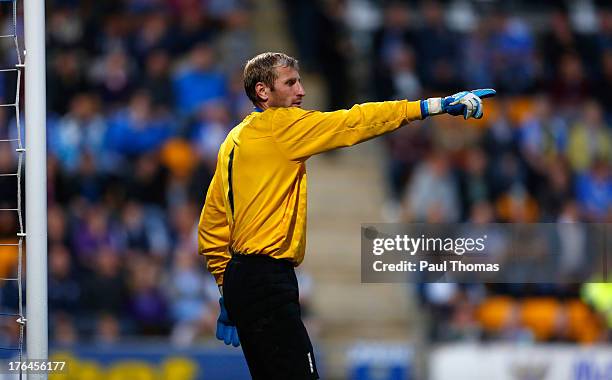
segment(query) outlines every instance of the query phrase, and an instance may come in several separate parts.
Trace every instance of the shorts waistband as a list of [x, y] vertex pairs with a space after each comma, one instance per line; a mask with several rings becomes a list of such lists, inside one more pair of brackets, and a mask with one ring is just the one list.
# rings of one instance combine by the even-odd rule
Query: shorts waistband
[[267, 254], [251, 253], [247, 254], [230, 250], [230, 253], [234, 261], [246, 263], [253, 262], [262, 263], [266, 262], [272, 264], [287, 266], [293, 268], [294, 266], [293, 262], [287, 259], [278, 259], [272, 257]]

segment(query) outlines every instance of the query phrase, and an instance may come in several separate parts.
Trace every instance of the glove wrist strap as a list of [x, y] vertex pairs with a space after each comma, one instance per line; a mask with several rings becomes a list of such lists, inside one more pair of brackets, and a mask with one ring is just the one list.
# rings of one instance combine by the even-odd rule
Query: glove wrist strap
[[421, 100], [420, 107], [421, 105], [421, 113], [423, 118], [433, 115], [437, 115], [443, 113], [444, 113], [442, 99], [443, 98], [438, 97], [434, 98], [429, 98], [425, 100]]

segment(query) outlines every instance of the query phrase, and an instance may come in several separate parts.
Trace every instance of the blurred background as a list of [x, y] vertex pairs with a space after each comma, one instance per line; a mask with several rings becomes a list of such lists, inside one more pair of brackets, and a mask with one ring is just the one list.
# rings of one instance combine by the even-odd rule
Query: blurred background
[[[323, 379], [602, 379], [612, 377], [612, 284], [592, 282], [568, 285], [490, 284], [360, 284], [360, 225], [366, 222], [610, 222], [612, 217], [612, 8], [607, 1], [527, 1], [465, 0], [441, 1], [304, 0], [47, 0], [48, 209], [50, 341], [55, 358], [69, 358], [72, 371], [56, 379], [249, 379], [240, 350], [226, 347], [213, 338], [218, 309], [218, 290], [197, 253], [196, 227], [219, 147], [228, 131], [253, 110], [241, 86], [244, 61], [262, 51], [282, 51], [298, 57], [307, 95], [305, 109], [336, 110], [359, 102], [449, 95], [463, 89], [495, 87], [499, 96], [486, 102], [484, 119], [470, 122], [445, 116], [415, 123], [377, 140], [309, 160], [309, 228], [306, 260], [298, 270], [304, 319], [317, 351], [318, 364]], [[0, 242], [14, 242], [19, 223], [14, 213], [0, 211]], [[1, 311], [15, 311], [18, 303], [16, 282], [0, 282]], [[17, 261], [14, 247], [0, 246], [0, 278], [14, 274]], [[18, 164], [13, 145], [0, 143], [0, 173], [14, 172]], [[0, 139], [14, 138], [18, 130], [14, 114], [0, 107]], [[0, 342], [7, 347], [19, 340], [17, 324], [8, 319], [0, 322]], [[16, 185], [0, 176], [0, 209], [16, 203]], [[0, 98], [7, 104], [15, 94], [15, 77], [0, 77]], [[569, 275], [582, 266], [581, 257], [567, 253], [563, 268]], [[2, 29], [11, 29], [12, 13], [2, 11]], [[9, 67], [15, 53], [5, 48], [0, 61]], [[569, 241], [579, 244], [585, 237], [578, 232]]]

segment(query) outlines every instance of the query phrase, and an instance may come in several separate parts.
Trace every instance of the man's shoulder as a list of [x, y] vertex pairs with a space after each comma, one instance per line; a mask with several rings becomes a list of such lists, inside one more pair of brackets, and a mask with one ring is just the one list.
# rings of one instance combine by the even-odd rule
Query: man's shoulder
[[262, 112], [253, 112], [245, 117], [240, 123], [229, 131], [226, 141], [230, 139], [236, 140], [245, 134], [252, 138], [259, 138], [271, 135], [275, 125], [282, 124], [300, 119], [305, 114], [312, 112], [296, 107], [279, 107], [275, 108], [269, 108]]
[[311, 113], [316, 111], [307, 110], [297, 107], [279, 107], [277, 108], [271, 108], [267, 110], [261, 114], [262, 119], [272, 125], [284, 124], [292, 124], [296, 121]]
[[229, 134], [233, 134], [237, 135], [243, 131], [261, 131], [268, 130], [270, 126], [274, 123], [279, 113], [280, 108], [276, 109], [268, 109], [262, 112], [257, 112], [255, 111], [246, 116], [242, 121], [231, 130]]
[[262, 116], [267, 114], [272, 117], [277, 116], [285, 116], [300, 115], [311, 112], [313, 111], [305, 110], [298, 107], [276, 107], [274, 108], [270, 108], [263, 112]]

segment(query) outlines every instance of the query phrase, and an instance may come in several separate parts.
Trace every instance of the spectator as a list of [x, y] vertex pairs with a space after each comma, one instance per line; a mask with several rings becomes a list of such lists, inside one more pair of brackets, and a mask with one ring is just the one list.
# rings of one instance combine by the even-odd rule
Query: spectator
[[47, 32], [47, 45], [49, 50], [53, 51], [74, 49], [80, 47], [81, 41], [83, 37], [84, 29], [82, 18], [78, 14], [78, 8], [67, 6], [58, 6], [55, 10], [51, 12], [48, 23]]
[[197, 228], [196, 221], [198, 217], [196, 209], [192, 203], [182, 203], [173, 208], [170, 215], [172, 228], [173, 244], [174, 249], [181, 252], [191, 252], [197, 249]]
[[156, 335], [168, 333], [168, 305], [160, 287], [161, 281], [161, 267], [157, 262], [144, 257], [140, 256], [130, 262], [129, 275], [129, 297], [127, 307], [128, 312], [136, 327], [136, 332], [145, 335]]
[[48, 223], [48, 234], [49, 246], [58, 245], [62, 245], [66, 247], [70, 244], [69, 237], [69, 232], [67, 226], [67, 217], [65, 211], [60, 207], [56, 205], [52, 205], [48, 207], [47, 215]]
[[324, 109], [330, 111], [349, 107], [350, 89], [352, 84], [348, 77], [350, 58], [348, 54], [351, 50], [351, 44], [345, 34], [345, 26], [343, 20], [343, 13], [344, 5], [342, 1], [336, 0], [335, 1], [323, 2], [319, 3], [318, 10], [318, 17], [316, 37], [317, 55], [317, 68], [324, 80], [326, 93], [328, 94], [328, 101]]
[[174, 90], [170, 77], [170, 58], [166, 50], [159, 49], [151, 51], [146, 57], [145, 64], [146, 72], [143, 79], [145, 91], [151, 95], [153, 106], [158, 107], [165, 112], [169, 112], [175, 101]]
[[517, 157], [518, 150], [517, 143], [517, 135], [514, 129], [514, 125], [510, 119], [510, 104], [508, 99], [501, 99], [499, 113], [493, 121], [491, 127], [486, 131], [482, 143], [488, 158], [488, 169], [490, 181], [492, 199], [496, 199], [500, 195], [510, 189], [514, 183], [523, 184], [525, 181], [525, 176], [522, 164]]
[[84, 293], [83, 297], [87, 320], [92, 321], [94, 316], [104, 313], [109, 313], [119, 316], [123, 316], [127, 314], [125, 310], [127, 303], [127, 287], [122, 261], [126, 258], [120, 258], [118, 254], [111, 248], [106, 246], [101, 248], [96, 256], [92, 258], [91, 273], [84, 278]]
[[96, 164], [94, 156], [90, 152], [85, 152], [82, 156], [82, 158], [76, 171], [73, 175], [69, 174], [66, 180], [66, 184], [70, 187], [70, 190], [82, 197], [88, 201], [94, 203], [98, 201], [102, 198], [105, 186], [105, 179], [104, 174], [96, 170]]
[[416, 38], [418, 45], [416, 52], [421, 81], [428, 90], [435, 92], [447, 92], [457, 88], [461, 87], [460, 78], [457, 68], [459, 67], [458, 42], [456, 34], [449, 29], [444, 22], [444, 15], [442, 6], [436, 0], [427, 0], [422, 3], [422, 14], [424, 25], [417, 31]]
[[554, 222], [558, 217], [562, 217], [566, 211], [567, 204], [573, 200], [575, 195], [573, 183], [573, 177], [566, 160], [561, 157], [551, 159], [545, 169], [545, 182], [540, 184], [536, 191], [536, 196], [541, 207], [541, 220], [545, 222]]
[[[103, 14], [102, 27], [95, 35], [95, 53], [100, 56], [111, 55], [115, 52], [121, 52], [128, 51], [129, 45], [129, 28], [128, 15], [120, 11], [110, 12]], [[117, 78], [116, 73], [110, 73], [112, 78]], [[113, 7], [112, 1], [110, 2], [109, 7]], [[117, 7], [121, 7], [122, 5], [117, 5]], [[94, 18], [96, 16], [94, 12]]]
[[493, 32], [489, 46], [491, 50], [491, 70], [497, 88], [505, 93], [520, 94], [532, 89], [535, 83], [535, 71], [534, 42], [530, 30], [522, 19], [514, 17], [510, 17], [504, 13], [498, 13], [495, 18], [495, 24], [496, 28]]
[[567, 154], [571, 165], [575, 171], [580, 172], [588, 170], [597, 157], [608, 161], [612, 156], [612, 136], [609, 128], [605, 125], [601, 108], [597, 102], [593, 101], [588, 101], [583, 105], [581, 117], [572, 128], [569, 138]]
[[383, 10], [384, 14], [384, 21], [379, 29], [374, 32], [372, 44], [372, 87], [371, 91], [375, 100], [381, 100], [389, 99], [397, 95], [391, 91], [392, 87], [391, 67], [399, 55], [401, 50], [414, 49], [416, 42], [414, 31], [410, 29], [412, 24], [409, 9], [404, 3], [394, 1], [385, 6]]
[[106, 121], [100, 113], [98, 100], [91, 94], [83, 93], [74, 96], [70, 104], [69, 112], [55, 123], [49, 123], [49, 149], [58, 159], [62, 169], [68, 173], [74, 174], [82, 160], [85, 153], [98, 157], [96, 170], [106, 169], [108, 157], [103, 145], [107, 129]]
[[50, 325], [51, 335], [51, 341], [53, 345], [61, 347], [69, 347], [77, 343], [79, 338], [77, 328], [75, 325], [74, 318], [68, 313], [61, 312], [51, 316]]
[[193, 143], [200, 160], [208, 166], [210, 170], [214, 170], [216, 163], [218, 149], [232, 126], [228, 107], [222, 102], [210, 102], [202, 106], [198, 114], [198, 118], [191, 133]]
[[132, 199], [138, 199], [139, 202], [150, 208], [162, 209], [166, 206], [168, 175], [167, 170], [160, 163], [160, 159], [158, 154], [150, 153], [137, 157], [132, 169], [134, 174], [130, 177], [126, 179], [126, 183], [124, 185], [127, 196]]
[[491, 66], [492, 62], [491, 52], [489, 37], [491, 30], [494, 26], [494, 21], [484, 21], [469, 33], [469, 37], [466, 40], [466, 45], [462, 50], [462, 58], [464, 63], [462, 66], [462, 76], [461, 80], [465, 82], [468, 88], [483, 88], [494, 87], [493, 74]]
[[519, 182], [512, 182], [511, 186], [497, 197], [495, 206], [497, 210], [497, 214], [500, 221], [507, 223], [535, 223], [539, 217], [539, 206], [534, 198], [527, 190], [523, 183]]
[[287, 24], [288, 28], [295, 42], [297, 50], [299, 53], [301, 67], [305, 70], [309, 70], [316, 66], [317, 61], [318, 25], [318, 14], [321, 4], [317, 2], [313, 2], [306, 0], [283, 0], [284, 9], [289, 19], [294, 21]]
[[70, 253], [66, 247], [61, 245], [50, 246], [49, 254], [48, 300], [51, 317], [58, 313], [63, 313], [70, 314], [77, 310], [81, 300], [82, 292], [81, 286], [78, 282], [73, 271]]
[[183, 2], [177, 1], [181, 9], [178, 10], [178, 25], [174, 27], [176, 29], [172, 39], [172, 52], [176, 54], [182, 54], [193, 49], [197, 49], [199, 44], [205, 44], [210, 42], [214, 35], [214, 27], [201, 10], [202, 2], [194, 1], [185, 1]]
[[185, 115], [192, 115], [200, 108], [203, 103], [210, 100], [217, 100], [227, 95], [226, 80], [224, 76], [213, 67], [215, 60], [215, 55], [212, 47], [206, 44], [200, 43], [190, 51], [188, 65], [176, 73], [173, 79], [176, 96], [176, 107]]
[[612, 215], [612, 174], [610, 170], [610, 165], [608, 159], [596, 159], [593, 163], [589, 171], [579, 174], [576, 179], [576, 187], [577, 199], [580, 206], [583, 217], [588, 221], [593, 222], [610, 222]]
[[550, 96], [552, 101], [556, 106], [558, 114], [569, 116], [574, 116], [578, 110], [580, 105], [584, 102], [591, 92], [591, 86], [585, 73], [584, 68], [579, 56], [574, 53], [566, 53], [560, 59], [558, 72], [550, 84]]
[[191, 146], [187, 141], [180, 139], [176, 139], [168, 142], [162, 150], [161, 155], [162, 163], [168, 170], [168, 178], [166, 196], [166, 203], [171, 210], [180, 207], [191, 199], [191, 194], [193, 182], [191, 177], [198, 163], [192, 158], [196, 155]]
[[96, 265], [97, 257], [104, 248], [109, 247], [116, 247], [118, 244], [118, 238], [116, 230], [111, 225], [109, 211], [100, 205], [86, 207], [84, 214], [73, 228], [72, 235], [72, 243], [76, 253], [79, 264], [86, 268], [93, 269]]
[[413, 52], [406, 48], [401, 48], [396, 51], [391, 63], [391, 75], [392, 87], [394, 91], [391, 98], [396, 99], [416, 99], [420, 97], [421, 93], [421, 83], [415, 71], [415, 58]]
[[218, 312], [218, 291], [213, 279], [205, 274], [197, 256], [188, 251], [179, 250], [175, 252], [173, 266], [168, 279], [167, 289], [173, 323], [171, 338], [172, 342], [178, 345], [183, 346], [192, 344], [198, 335], [204, 334], [212, 335], [216, 327], [216, 319]]
[[[224, 28], [218, 39], [219, 53], [219, 59], [224, 62], [223, 69], [225, 74], [231, 79], [233, 74], [237, 72], [241, 72], [244, 64], [249, 58], [253, 56], [253, 47], [254, 45], [251, 30], [251, 23], [250, 14], [245, 9], [237, 8], [233, 8], [224, 13]], [[232, 3], [227, 1], [223, 3]]]
[[115, 151], [122, 158], [139, 155], [153, 151], [159, 148], [174, 133], [174, 127], [169, 118], [164, 115], [156, 114], [151, 102], [151, 95], [145, 91], [138, 91], [132, 96], [128, 107], [120, 110], [109, 120], [109, 128], [106, 137], [106, 147]]
[[539, 47], [543, 56], [543, 64], [549, 69], [543, 74], [548, 76], [548, 80], [554, 80], [554, 76], [558, 69], [558, 65], [563, 55], [569, 53], [577, 52], [581, 45], [580, 37], [572, 28], [568, 15], [563, 10], [557, 10], [552, 12], [550, 19], [550, 30], [543, 33]]
[[566, 283], [579, 283], [581, 278], [586, 274], [585, 269], [589, 267], [587, 263], [588, 257], [588, 228], [583, 224], [579, 223], [580, 219], [580, 211], [578, 205], [572, 200], [567, 200], [561, 207], [559, 214], [557, 229], [557, 241], [559, 245], [554, 251], [559, 253], [558, 264], [559, 272]]
[[156, 238], [155, 234], [160, 232], [157, 228], [152, 228], [150, 221], [152, 221], [145, 218], [145, 212], [141, 204], [133, 200], [128, 200], [122, 209], [121, 222], [121, 233], [122, 246], [130, 255], [138, 254], [142, 255], [160, 249], [154, 245]]
[[73, 97], [78, 94], [86, 91], [91, 87], [85, 77], [84, 68], [82, 64], [83, 60], [75, 50], [63, 50], [54, 56], [50, 55], [51, 66], [47, 80], [47, 102], [49, 110], [59, 116], [64, 115], [67, 111]]
[[459, 172], [459, 183], [461, 203], [461, 220], [467, 220], [470, 212], [472, 211], [475, 205], [490, 201], [492, 192], [490, 188], [487, 176], [487, 162], [486, 157], [483, 151], [477, 148], [467, 150], [464, 169]]
[[409, 220], [417, 222], [453, 222], [458, 221], [460, 209], [459, 198], [456, 182], [450, 170], [448, 159], [442, 152], [434, 152], [422, 163], [415, 168], [415, 172], [408, 188], [404, 195], [404, 202]]
[[597, 37], [598, 42], [599, 53], [612, 49], [612, 9], [608, 8], [601, 9], [600, 16], [600, 31]]
[[77, 189], [72, 189], [70, 184], [69, 175], [62, 170], [57, 159], [52, 153], [47, 156], [47, 197], [49, 204], [60, 204], [65, 205], [77, 196]]
[[121, 327], [119, 322], [116, 316], [110, 313], [104, 312], [99, 315], [97, 319], [96, 324], [94, 335], [94, 340], [97, 345], [110, 345], [117, 344], [121, 336]]
[[520, 146], [522, 153], [533, 168], [537, 170], [537, 166], [545, 162], [547, 158], [555, 157], [564, 153], [567, 147], [568, 139], [568, 130], [567, 125], [564, 119], [555, 113], [548, 98], [542, 95], [535, 98], [532, 114], [521, 124], [518, 137]]
[[612, 125], [612, 97], [609, 96], [609, 89], [612, 88], [612, 48], [611, 48], [604, 51], [601, 57], [601, 72], [600, 79], [598, 80], [598, 84], [594, 89], [594, 94], [599, 102], [602, 106], [606, 123], [608, 125]]
[[130, 95], [134, 89], [136, 80], [136, 70], [128, 56], [123, 49], [113, 49], [94, 63], [90, 73], [92, 82], [95, 86], [97, 91], [105, 103], [112, 108], [119, 107], [129, 99]]
[[[532, 192], [536, 192], [544, 188], [546, 184], [546, 177], [548, 173], [548, 167], [553, 161], [561, 159], [567, 148], [569, 134], [567, 124], [564, 119], [553, 112], [552, 106], [547, 98], [543, 96], [539, 96], [534, 100], [533, 111], [521, 125], [518, 134], [518, 141], [527, 173], [527, 188]], [[542, 194], [545, 199], [547, 197]]]
[[133, 37], [130, 50], [135, 57], [140, 67], [144, 66], [144, 62], [149, 52], [159, 50], [165, 51], [171, 47], [171, 37], [168, 24], [169, 20], [161, 11], [152, 12], [145, 16], [141, 28], [137, 31]]

